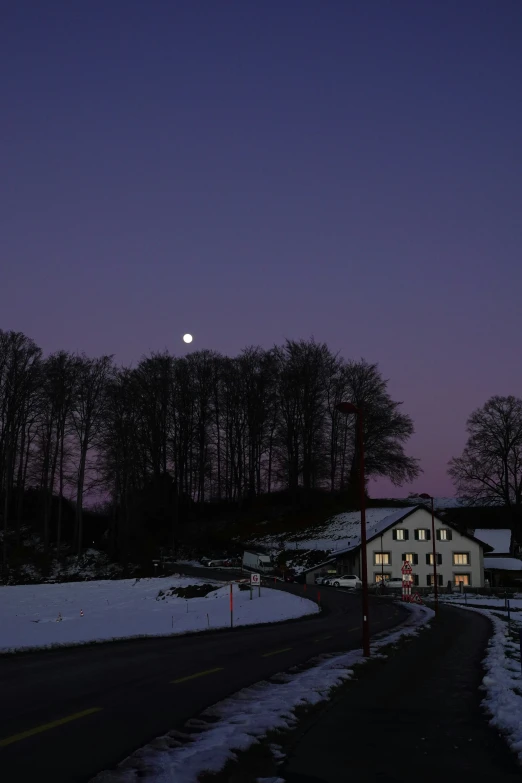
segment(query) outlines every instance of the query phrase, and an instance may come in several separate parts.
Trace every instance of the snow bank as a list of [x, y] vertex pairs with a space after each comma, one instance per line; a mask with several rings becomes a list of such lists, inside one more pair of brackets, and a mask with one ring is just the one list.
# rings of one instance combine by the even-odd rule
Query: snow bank
[[[0, 586], [0, 652], [97, 642], [145, 636], [165, 636], [226, 627], [230, 626], [229, 586], [212, 580], [178, 576], [135, 580], [111, 580], [43, 585]], [[238, 585], [234, 585], [234, 624], [238, 626], [287, 620], [320, 611], [318, 606], [311, 601], [289, 593], [263, 587], [260, 596], [255, 589], [251, 601], [249, 591], [240, 591]], [[185, 599], [166, 594], [172, 588], [199, 585], [210, 584], [216, 588], [204, 597]]]
[[[439, 595], [439, 601], [446, 603], [455, 604], [472, 607], [499, 608], [506, 608], [506, 599], [493, 596], [470, 594], [466, 595], [458, 593], [453, 595]], [[522, 596], [516, 593], [513, 598], [509, 597], [510, 609], [522, 610]]]
[[[519, 642], [514, 640], [509, 632], [506, 613], [501, 617], [487, 609], [462, 607], [481, 614], [489, 618], [493, 626], [493, 635], [489, 643], [483, 663], [486, 673], [483, 679], [482, 689], [487, 693], [482, 703], [491, 716], [490, 723], [503, 734], [511, 750], [517, 754], [518, 760], [522, 764], [522, 680]], [[511, 625], [514, 633], [518, 634], [522, 626], [522, 621], [511, 615]]]
[[[190, 722], [202, 728], [200, 734], [187, 736], [173, 731], [133, 754], [116, 769], [98, 774], [90, 783], [136, 783], [141, 780], [150, 783], [195, 783], [202, 771], [217, 772], [230, 760], [236, 758], [236, 751], [246, 750], [271, 730], [292, 728], [297, 721], [294, 711], [299, 705], [313, 705], [328, 698], [331, 689], [353, 676], [353, 665], [366, 662], [360, 649], [343, 654], [323, 655], [313, 660], [311, 667], [297, 673], [283, 673], [275, 676], [272, 682], [263, 681], [240, 691], [204, 712], [200, 720]], [[377, 637], [371, 646], [372, 653], [376, 653], [385, 646], [397, 642], [401, 637], [416, 635], [421, 627], [429, 622], [435, 613], [426, 607], [407, 605], [411, 612], [407, 621], [396, 630]]]

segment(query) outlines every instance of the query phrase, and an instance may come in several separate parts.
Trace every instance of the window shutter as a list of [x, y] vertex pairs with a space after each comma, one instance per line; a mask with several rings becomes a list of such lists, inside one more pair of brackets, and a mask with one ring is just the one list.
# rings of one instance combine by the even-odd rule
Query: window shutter
[[438, 582], [439, 586], [443, 586], [443, 577], [442, 575], [438, 575]]
[[403, 563], [406, 559], [406, 553], [403, 553], [401, 556], [402, 561]]
[[426, 555], [426, 565], [430, 566], [428, 565], [432, 564], [430, 562], [430, 555], [428, 552]]
[[418, 554], [414, 554], [413, 556], [414, 560], [413, 564], [416, 565], [418, 565]]
[[431, 538], [431, 531], [428, 529], [426, 529], [426, 540], [430, 540]]
[[437, 529], [436, 532], [436, 536], [437, 540], [441, 541], [441, 533], [440, 529]]
[[397, 531], [395, 528], [392, 532], [393, 538], [393, 540], [397, 540]]
[[419, 532], [416, 528], [414, 531], [414, 536], [415, 540], [419, 540]]
[[437, 563], [438, 565], [442, 565], [442, 554], [437, 554]]
[[447, 540], [452, 540], [452, 531], [449, 529], [448, 528], [446, 533], [447, 537]]
[[426, 580], [427, 585], [428, 587], [431, 586], [431, 574], [428, 574]]
[[404, 540], [409, 540], [409, 531], [410, 530], [406, 529], [404, 531]]
[[418, 586], [419, 584], [419, 576], [417, 575], [413, 575], [413, 582], [415, 586]]

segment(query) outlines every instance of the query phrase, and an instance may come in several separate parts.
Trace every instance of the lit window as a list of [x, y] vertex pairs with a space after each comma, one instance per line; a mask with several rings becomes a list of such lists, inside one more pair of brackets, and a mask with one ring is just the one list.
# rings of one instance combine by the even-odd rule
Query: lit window
[[393, 536], [394, 540], [400, 541], [404, 541], [408, 540], [409, 536], [409, 531], [406, 529], [395, 529], [393, 532]]
[[386, 573], [379, 572], [374, 574], [376, 584], [377, 583], [379, 583], [383, 581], [387, 581], [392, 578], [391, 577], [391, 573]]
[[454, 574], [454, 584], [457, 585], [470, 586], [471, 582], [470, 574]]
[[470, 565], [470, 553], [453, 553], [453, 565]]
[[436, 534], [437, 539], [441, 541], [451, 541], [452, 539], [452, 531], [449, 529], [437, 529]]
[[[430, 553], [426, 555], [426, 564], [432, 566], [433, 566], [434, 562], [434, 560], [433, 553]], [[438, 553], [436, 555], [436, 564], [438, 565], [442, 565], [442, 555]]]
[[413, 553], [404, 553], [402, 556], [402, 560], [403, 562], [407, 561], [412, 565], [418, 565], [418, 555]]
[[428, 529], [418, 529], [416, 530], [415, 531], [415, 539], [421, 541], [425, 541], [430, 540], [431, 537], [430, 532]]
[[[433, 574], [428, 574], [427, 577], [427, 586], [431, 587], [434, 583]], [[437, 582], [438, 586], [443, 586], [443, 575], [439, 574], [437, 574]]]
[[391, 554], [388, 552], [374, 552], [374, 565], [391, 565]]

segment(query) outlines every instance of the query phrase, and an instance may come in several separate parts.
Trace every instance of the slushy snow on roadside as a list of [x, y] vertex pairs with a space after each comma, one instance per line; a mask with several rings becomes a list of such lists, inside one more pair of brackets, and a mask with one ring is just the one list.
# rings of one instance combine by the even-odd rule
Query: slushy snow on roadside
[[[27, 649], [80, 644], [146, 636], [165, 636], [226, 627], [230, 625], [229, 585], [211, 580], [176, 576], [135, 580], [112, 580], [34, 585], [0, 586], [0, 652], [5, 653]], [[251, 601], [249, 591], [242, 591], [234, 584], [234, 626], [282, 621], [318, 612], [319, 608], [315, 603], [299, 596], [265, 587], [261, 587], [261, 598], [255, 588]], [[171, 589], [205, 584], [211, 585], [210, 591], [206, 596], [187, 599], [168, 594]]]
[[[199, 734], [188, 736], [174, 730], [137, 751], [113, 770], [98, 774], [90, 783], [195, 783], [202, 771], [217, 772], [230, 760], [236, 758], [236, 751], [244, 751], [273, 729], [291, 729], [297, 721], [294, 711], [299, 705], [313, 705], [328, 698], [330, 690], [353, 676], [353, 665], [366, 662], [361, 649], [342, 654], [322, 655], [313, 660], [310, 667], [296, 673], [284, 673], [277, 675], [270, 681], [263, 681], [242, 690], [205, 711], [197, 722], [201, 729]], [[421, 627], [427, 625], [434, 615], [433, 610], [422, 606], [408, 605], [411, 614], [407, 621], [396, 630], [384, 634], [375, 639], [371, 645], [372, 655], [405, 637], [417, 635]]]
[[460, 601], [451, 601], [460, 604], [462, 608], [479, 613], [489, 618], [493, 626], [493, 634], [489, 642], [483, 665], [486, 673], [483, 679], [482, 687], [486, 694], [482, 704], [490, 715], [490, 724], [503, 734], [511, 750], [517, 754], [518, 760], [522, 764], [522, 682], [519, 633], [522, 628], [522, 618], [520, 613], [512, 613], [510, 620], [511, 629], [509, 628], [507, 612], [496, 608], [499, 603], [504, 608], [504, 601], [500, 599], [491, 599], [484, 601], [495, 606], [495, 611], [463, 604], [462, 596]]

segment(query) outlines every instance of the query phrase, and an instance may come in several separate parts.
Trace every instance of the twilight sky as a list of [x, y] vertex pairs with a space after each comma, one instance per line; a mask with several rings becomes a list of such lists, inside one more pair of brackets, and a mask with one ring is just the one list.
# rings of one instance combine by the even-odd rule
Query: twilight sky
[[5, 0], [0, 27], [1, 257], [0, 328], [24, 331], [48, 353], [61, 348], [96, 355], [112, 352], [119, 363], [135, 363], [144, 353], [165, 348], [183, 355], [182, 333], [194, 332], [193, 349], [212, 349], [233, 355], [249, 343], [265, 346], [311, 335], [348, 357], [378, 362], [394, 398], [402, 400], [417, 429], [407, 451], [421, 459], [423, 477], [399, 490], [381, 480], [371, 493], [400, 496], [415, 491], [453, 495], [445, 463], [464, 448], [466, 416], [493, 394], [522, 396], [521, 328], [522, 274], [522, 3], [518, 0], [48, 0]]

